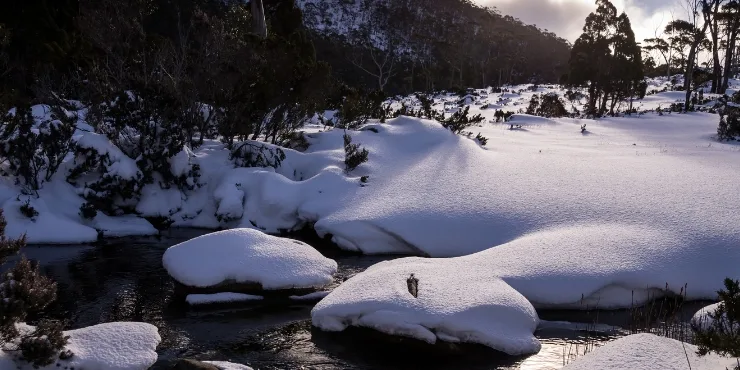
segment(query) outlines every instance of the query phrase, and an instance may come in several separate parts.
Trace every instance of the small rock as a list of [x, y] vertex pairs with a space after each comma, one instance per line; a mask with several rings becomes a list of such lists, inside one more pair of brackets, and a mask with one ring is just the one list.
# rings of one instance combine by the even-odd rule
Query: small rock
[[180, 359], [172, 368], [172, 370], [219, 370], [219, 368], [211, 364], [206, 363], [195, 360], [189, 359]]

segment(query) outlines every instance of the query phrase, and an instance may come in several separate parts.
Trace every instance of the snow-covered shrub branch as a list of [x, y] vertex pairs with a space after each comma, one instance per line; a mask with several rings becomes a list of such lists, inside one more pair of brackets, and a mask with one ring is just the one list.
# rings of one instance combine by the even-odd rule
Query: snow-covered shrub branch
[[235, 148], [231, 151], [230, 158], [234, 163], [236, 167], [267, 167], [278, 168], [286, 158], [285, 152], [278, 147], [272, 147], [265, 144], [253, 141], [246, 141], [241, 143], [235, 144]]
[[72, 136], [75, 130], [77, 117], [69, 112], [60, 105], [48, 107], [51, 111], [50, 116], [37, 122], [30, 107], [19, 107], [7, 113], [4, 117], [0, 117], [0, 159], [7, 163], [7, 171], [9, 175], [14, 176], [25, 192], [29, 193], [38, 191], [42, 187], [44, 182], [49, 181], [58, 170], [72, 145]]
[[368, 161], [369, 151], [365, 148], [361, 148], [360, 144], [353, 143], [350, 135], [346, 131], [343, 137], [344, 142], [345, 160], [345, 171], [348, 175], [350, 173], [362, 164]]

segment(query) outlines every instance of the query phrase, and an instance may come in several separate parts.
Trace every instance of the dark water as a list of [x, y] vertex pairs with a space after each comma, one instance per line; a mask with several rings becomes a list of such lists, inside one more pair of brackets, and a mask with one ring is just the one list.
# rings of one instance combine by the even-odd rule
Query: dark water
[[[159, 357], [155, 369], [167, 369], [175, 359], [185, 357], [206, 360], [226, 360], [246, 364], [258, 369], [405, 369], [422, 367], [428, 369], [549, 369], [562, 367], [565, 360], [598, 344], [611, 340], [620, 335], [613, 332], [604, 335], [565, 329], [549, 329], [536, 332], [544, 346], [539, 354], [526, 358], [513, 358], [488, 350], [474, 349], [460, 353], [438, 353], [434, 349], [414, 351], [365, 336], [328, 334], [312, 330], [310, 323], [310, 305], [256, 307], [205, 311], [189, 309], [185, 303], [173, 296], [173, 283], [161, 265], [161, 258], [167, 247], [204, 233], [196, 230], [179, 230], [164, 238], [141, 238], [118, 240], [103, 246], [28, 246], [24, 253], [30, 259], [39, 261], [44, 272], [55, 279], [59, 286], [59, 299], [48, 311], [48, 315], [67, 320], [69, 329], [116, 321], [142, 321], [158, 326], [162, 340], [158, 349]], [[549, 311], [539, 313], [544, 320], [562, 320], [623, 325], [625, 314], [620, 312], [593, 314]], [[340, 271], [336, 284], [376, 263], [393, 257], [342, 256], [329, 255], [339, 263]]]

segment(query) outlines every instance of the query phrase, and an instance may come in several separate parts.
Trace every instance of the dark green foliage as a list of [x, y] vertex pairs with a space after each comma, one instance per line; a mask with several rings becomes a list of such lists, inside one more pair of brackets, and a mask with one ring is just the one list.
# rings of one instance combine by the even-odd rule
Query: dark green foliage
[[381, 91], [377, 91], [369, 93], [359, 90], [353, 89], [346, 89], [343, 103], [336, 116], [336, 122], [333, 123], [336, 128], [355, 130], [366, 124], [369, 119], [385, 119], [387, 111], [383, 108], [383, 103], [385, 96]]
[[728, 278], [724, 280], [725, 289], [718, 291], [719, 298], [721, 302], [715, 312], [709, 314], [711, 321], [711, 326], [707, 323], [694, 323], [693, 327], [695, 334], [695, 340], [699, 349], [698, 351], [701, 356], [713, 352], [726, 356], [740, 357], [740, 284], [736, 281]]
[[740, 135], [740, 107], [733, 105], [729, 105], [725, 102], [725, 106], [719, 110], [720, 119], [717, 131], [717, 138], [721, 141], [726, 141], [733, 140]]
[[475, 138], [475, 140], [482, 146], [486, 146], [488, 142], [488, 138], [484, 137], [479, 132]]
[[[38, 267], [24, 257], [0, 277], [0, 344], [10, 349], [16, 349], [21, 352], [22, 360], [30, 363], [35, 367], [48, 365], [52, 363], [66, 344], [68, 337], [63, 336], [62, 325], [58, 322], [43, 320], [38, 323], [35, 330], [29, 331], [20, 329], [16, 324], [24, 321], [28, 314], [40, 312], [56, 299], [56, 284], [48, 278], [40, 274]], [[9, 240], [4, 235], [6, 223], [0, 212], [0, 263], [4, 263], [7, 258], [17, 253], [25, 244], [25, 236], [18, 240]]]
[[538, 94], [534, 94], [531, 98], [528, 106], [525, 112], [530, 115], [536, 115], [540, 105], [540, 97]]
[[596, 0], [597, 10], [588, 16], [582, 34], [575, 43], [571, 51], [570, 68], [568, 83], [575, 86], [588, 86], [589, 97], [586, 109], [586, 114], [599, 117], [607, 113], [615, 114], [614, 109], [618, 103], [624, 99], [641, 95], [641, 83], [644, 77], [641, 50], [635, 40], [630, 21], [625, 13], [618, 15], [615, 6], [608, 0]]
[[167, 216], [150, 216], [145, 218], [153, 227], [159, 231], [163, 231], [170, 228], [174, 222], [174, 220]]
[[0, 158], [8, 163], [8, 170], [10, 175], [16, 177], [26, 193], [35, 192], [40, 189], [45, 181], [49, 181], [59, 168], [73, 144], [72, 138], [76, 125], [76, 117], [70, 114], [60, 105], [52, 106], [50, 119], [39, 122], [38, 127], [29, 107], [18, 107], [14, 113], [10, 113], [0, 119]]
[[95, 180], [84, 183], [82, 196], [87, 202], [87, 207], [97, 209], [109, 215], [119, 215], [132, 211], [126, 206], [139, 198], [141, 189], [144, 185], [144, 177], [139, 171], [133, 178], [126, 178], [115, 172], [111, 173], [109, 169], [114, 165], [115, 161], [108, 152], [100, 152], [94, 148], [77, 145], [72, 153], [75, 155], [74, 166], [67, 175], [67, 181], [76, 186], [83, 176], [93, 174]]
[[93, 204], [86, 202], [80, 206], [80, 208], [79, 215], [85, 219], [91, 220], [95, 218], [97, 215], [97, 209]]
[[[528, 108], [527, 113], [543, 117], [552, 118], [563, 117], [569, 115], [562, 100], [557, 93], [552, 92], [540, 96], [538, 100], [534, 98], [538, 95], [534, 95]], [[529, 110], [533, 108], [533, 114]]]
[[358, 144], [352, 143], [352, 139], [350, 135], [345, 132], [343, 136], [344, 143], [345, 157], [345, 171], [348, 175], [350, 173], [362, 164], [368, 161], [369, 151]]
[[26, 217], [33, 220], [39, 215], [39, 213], [30, 203], [30, 198], [29, 200], [25, 200], [27, 201], [21, 205], [19, 209], [21, 213], [22, 214]]
[[257, 142], [247, 141], [236, 145], [236, 148], [232, 150], [230, 158], [234, 163], [236, 167], [271, 167], [276, 169], [281, 166], [286, 157], [285, 152], [278, 147], [269, 147], [268, 145]]
[[475, 125], [482, 122], [484, 119], [480, 114], [473, 116], [469, 116], [469, 106], [468, 106], [456, 112], [449, 117], [440, 121], [441, 124], [446, 128], [457, 134], [461, 133], [465, 129]]

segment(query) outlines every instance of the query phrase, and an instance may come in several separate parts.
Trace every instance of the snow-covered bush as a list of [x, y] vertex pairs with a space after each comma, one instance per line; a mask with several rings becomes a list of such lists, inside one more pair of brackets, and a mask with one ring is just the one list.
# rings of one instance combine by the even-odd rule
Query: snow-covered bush
[[[30, 313], [37, 313], [45, 308], [56, 299], [56, 284], [39, 272], [38, 266], [32, 263], [24, 257], [0, 277], [0, 347], [3, 351], [20, 352], [20, 360], [31, 364], [35, 367], [49, 365], [59, 356], [70, 357], [71, 353], [67, 351], [62, 352], [68, 338], [63, 335], [61, 323], [48, 320], [41, 320], [35, 328], [29, 328], [22, 323]], [[25, 244], [25, 236], [17, 240], [6, 239], [4, 235], [6, 223], [0, 211], [0, 263], [4, 263], [7, 258], [17, 253]]]
[[470, 107], [466, 106], [465, 108], [454, 113], [449, 117], [445, 119], [438, 119], [441, 124], [446, 128], [457, 134], [461, 133], [465, 129], [482, 122], [484, 119], [480, 114], [473, 116], [469, 116], [469, 111]]
[[349, 134], [345, 133], [343, 137], [344, 141], [345, 161], [345, 172], [349, 174], [351, 172], [356, 169], [360, 165], [368, 161], [369, 151], [358, 144], [352, 143], [352, 139]]
[[720, 99], [721, 106], [719, 110], [720, 119], [717, 131], [717, 136], [718, 140], [723, 141], [733, 140], [738, 136], [740, 136], [740, 105], [736, 102], [740, 101], [740, 94], [736, 93], [730, 98], [726, 96]]
[[384, 119], [388, 113], [387, 108], [382, 106], [385, 99], [384, 93], [378, 91], [370, 93], [366, 93], [353, 89], [348, 89], [345, 96], [341, 107], [335, 117], [334, 127], [354, 130], [366, 124], [369, 119]]
[[236, 167], [269, 167], [276, 168], [280, 167], [286, 156], [284, 151], [278, 147], [269, 146], [265, 144], [254, 141], [247, 141], [235, 144], [235, 149], [231, 150], [230, 158], [234, 163]]
[[129, 212], [134, 208], [144, 184], [144, 177], [134, 160], [127, 156], [104, 136], [92, 133], [88, 133], [78, 139], [73, 152], [75, 156], [73, 166], [67, 176], [67, 181], [74, 185], [81, 186], [81, 196], [87, 201], [88, 205], [107, 214], [114, 215]]
[[716, 309], [712, 312], [708, 313], [708, 323], [692, 323], [696, 341], [701, 355], [705, 355], [711, 352], [715, 352], [721, 355], [736, 357], [740, 357], [740, 282], [727, 278], [724, 283], [725, 289], [718, 292], [719, 297], [722, 302], [718, 304]]
[[49, 107], [51, 115], [37, 124], [30, 107], [20, 107], [0, 118], [0, 159], [6, 162], [9, 175], [14, 176], [23, 189], [27, 193], [35, 192], [41, 188], [44, 182], [49, 181], [59, 168], [72, 145], [72, 138], [76, 125], [76, 116], [72, 115], [60, 105]]
[[21, 214], [30, 219], [35, 220], [35, 219], [39, 214], [39, 212], [30, 204], [30, 200], [29, 198], [26, 202], [21, 205], [19, 209], [21, 213]]
[[173, 183], [181, 190], [193, 190], [199, 186], [199, 180], [201, 176], [201, 169], [199, 164], [197, 163], [195, 155], [189, 147], [184, 146], [180, 152], [169, 159], [170, 170], [162, 174], [166, 184]]

